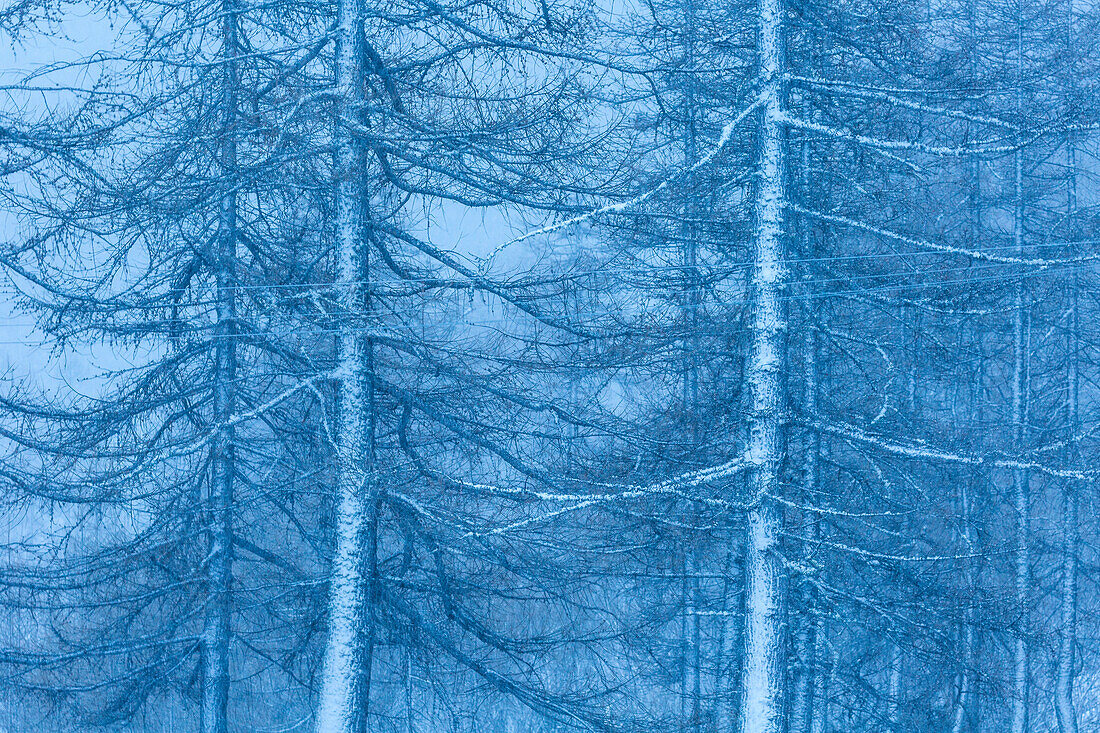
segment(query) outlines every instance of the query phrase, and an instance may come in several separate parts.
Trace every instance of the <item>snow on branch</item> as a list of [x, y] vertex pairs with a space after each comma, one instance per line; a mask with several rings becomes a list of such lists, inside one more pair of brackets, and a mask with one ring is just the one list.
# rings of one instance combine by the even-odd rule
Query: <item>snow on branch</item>
[[[428, 477], [459, 489], [494, 495], [527, 498], [546, 503], [565, 504], [486, 531], [469, 531], [465, 537], [484, 537], [504, 534], [590, 507], [662, 495], [713, 505], [723, 509], [742, 507], [733, 502], [687, 493], [690, 489], [737, 475], [745, 468], [742, 459], [735, 459], [722, 464], [692, 471], [649, 485], [597, 483], [591, 485], [604, 489], [611, 489], [606, 493], [571, 493], [533, 489], [527, 486], [511, 487], [471, 482], [448, 476], [427, 466], [422, 459], [413, 452], [410, 456], [419, 470]], [[403, 502], [410, 508], [430, 518], [433, 513], [411, 497], [390, 489], [386, 494]]]
[[[717, 505], [722, 508], [735, 506], [733, 502], [686, 494], [685, 490], [736, 475], [744, 468], [743, 460], [737, 459], [715, 466], [693, 471], [650, 485], [594, 484], [602, 488], [614, 488], [618, 491], [603, 494], [550, 492], [534, 490], [526, 487], [512, 488], [463, 481], [449, 477], [425, 467], [421, 460], [414, 460], [420, 470], [431, 477], [462, 489], [508, 496], [520, 496], [553, 503], [567, 502], [565, 506], [560, 506], [487, 530], [466, 532], [464, 538], [497, 536], [509, 533], [593, 506], [660, 495], [671, 495], [691, 501]], [[410, 496], [390, 489], [387, 495], [400, 501], [407, 507], [430, 519], [434, 514]]]
[[882, 139], [859, 134], [845, 130], [790, 116], [785, 114], [781, 120], [786, 126], [820, 134], [881, 150], [905, 150], [943, 157], [959, 157], [979, 155], [1002, 155], [1014, 152], [1025, 147], [1041, 137], [1041, 132], [1022, 140], [1018, 140], [1010, 144], [1002, 145], [967, 146], [953, 147], [930, 145], [924, 143]]
[[848, 424], [815, 420], [802, 421], [803, 425], [817, 431], [863, 445], [892, 455], [933, 462], [975, 466], [984, 466], [1012, 470], [1026, 470], [1057, 478], [1085, 481], [1100, 477], [1100, 471], [1085, 471], [1014, 458], [956, 452], [929, 445], [923, 442], [904, 442]]
[[[690, 489], [737, 475], [744, 469], [744, 462], [739, 458], [714, 466], [687, 472], [653, 484], [630, 484], [585, 482], [608, 492], [599, 494], [575, 492], [542, 491], [525, 486], [513, 488], [467, 481], [447, 476], [426, 467], [419, 457], [414, 456], [419, 469], [435, 479], [444, 481], [459, 488], [498, 495], [524, 497], [547, 502], [581, 502], [584, 506], [636, 499], [659, 495], [671, 495], [691, 501], [729, 507], [732, 502], [685, 493]], [[584, 508], [578, 505], [567, 510]]]
[[599, 495], [576, 495], [577, 501], [567, 506], [558, 508], [541, 515], [524, 519], [486, 532], [472, 533], [481, 536], [504, 534], [534, 523], [546, 521], [560, 515], [578, 511], [587, 507], [617, 501], [623, 501], [665, 494], [675, 495], [689, 500], [728, 505], [729, 502], [712, 500], [684, 494], [685, 490], [735, 475], [744, 469], [743, 460], [735, 459], [721, 465], [689, 472], [655, 484], [647, 485], [630, 485], [600, 484], [600, 486], [620, 488], [618, 492]]
[[509, 493], [523, 493], [545, 500], [574, 502], [565, 506], [552, 509], [539, 515], [522, 519], [487, 531], [470, 532], [466, 535], [481, 537], [504, 534], [566, 514], [592, 506], [659, 495], [673, 495], [693, 501], [729, 507], [731, 502], [684, 494], [685, 490], [736, 475], [745, 468], [742, 459], [736, 459], [720, 465], [686, 473], [664, 481], [649, 485], [596, 484], [605, 488], [616, 488], [620, 491], [604, 494], [549, 494], [520, 488]]
[[914, 246], [918, 248], [946, 254], [966, 257], [975, 260], [1001, 264], [1043, 268], [1097, 261], [1098, 255], [1092, 255], [1074, 258], [1058, 259], [1026, 258], [1003, 256], [979, 250], [967, 249], [916, 238], [878, 227], [847, 217], [812, 210], [789, 201], [785, 204], [789, 209], [810, 218], [853, 228], [878, 236]]
[[668, 176], [652, 189], [631, 199], [617, 203], [604, 206], [574, 217], [527, 232], [498, 246], [485, 258], [482, 268], [484, 272], [490, 268], [494, 259], [505, 249], [534, 237], [550, 233], [591, 220], [603, 214], [620, 213], [631, 209], [650, 199], [683, 176], [696, 171], [708, 164], [722, 151], [729, 142], [736, 127], [758, 108], [764, 101], [758, 96], [752, 103], [722, 128], [719, 138], [709, 151], [689, 166], [680, 169]]
[[[324, 372], [299, 381], [264, 403], [244, 412], [236, 413], [223, 422], [215, 424], [208, 430], [186, 442], [161, 448], [144, 450], [128, 465], [96, 474], [80, 480], [64, 481], [57, 467], [46, 477], [38, 477], [27, 472], [7, 469], [1, 472], [4, 479], [20, 487], [25, 492], [57, 502], [71, 504], [108, 503], [127, 503], [144, 500], [156, 495], [158, 488], [139, 479], [157, 466], [181, 457], [193, 455], [213, 442], [221, 432], [260, 416], [304, 390], [315, 390], [317, 383], [332, 377], [332, 372]], [[18, 435], [0, 428], [0, 435], [25, 447], [68, 459], [79, 459], [87, 457], [50, 449], [36, 442], [20, 440]], [[123, 487], [133, 483], [140, 490], [123, 492], [109, 499], [108, 494], [112, 487]]]
[[1020, 127], [1014, 124], [998, 118], [967, 113], [959, 110], [931, 105], [904, 99], [893, 94], [877, 89], [864, 87], [847, 82], [815, 79], [796, 75], [788, 75], [788, 79], [805, 86], [828, 88], [848, 96], [874, 101], [878, 101], [913, 110], [996, 127], [1019, 132]]

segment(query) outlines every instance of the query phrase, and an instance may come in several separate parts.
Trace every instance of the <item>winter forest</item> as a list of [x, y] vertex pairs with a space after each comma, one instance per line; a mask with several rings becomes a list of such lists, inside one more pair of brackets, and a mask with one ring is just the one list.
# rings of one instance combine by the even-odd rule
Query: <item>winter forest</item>
[[567, 733], [1086, 733], [1100, 731], [1100, 20], [1094, 0], [2, 0], [0, 18], [0, 724], [2, 733]]

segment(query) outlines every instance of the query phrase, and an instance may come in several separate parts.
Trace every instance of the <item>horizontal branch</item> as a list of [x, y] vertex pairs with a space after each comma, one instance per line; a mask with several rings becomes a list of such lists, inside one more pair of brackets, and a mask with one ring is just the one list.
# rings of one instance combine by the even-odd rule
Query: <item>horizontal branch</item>
[[1100, 471], [1085, 471], [1059, 466], [1054, 466], [1033, 461], [1006, 457], [996, 454], [990, 455], [956, 452], [919, 442], [904, 442], [848, 424], [815, 419], [801, 422], [804, 426], [819, 432], [863, 445], [891, 455], [937, 463], [945, 463], [980, 467], [984, 466], [1001, 469], [1030, 471], [1057, 478], [1076, 480], [1090, 480], [1100, 476]]
[[848, 82], [816, 79], [795, 75], [787, 75], [790, 80], [809, 87], [822, 87], [835, 90], [844, 95], [874, 101], [880, 101], [913, 110], [1001, 128], [1016, 131], [1021, 130], [1019, 126], [998, 118], [981, 115], [976, 115], [953, 109], [931, 105], [904, 99], [893, 94], [877, 89], [861, 87]]
[[781, 120], [786, 126], [819, 134], [882, 150], [905, 150], [943, 157], [960, 157], [984, 155], [1002, 155], [1014, 152], [1025, 147], [1042, 135], [1036, 133], [1024, 140], [1017, 141], [1007, 145], [994, 145], [951, 147], [930, 145], [923, 143], [876, 138], [786, 115]]
[[729, 142], [736, 127], [760, 106], [763, 100], [759, 97], [722, 128], [720, 136], [710, 150], [692, 164], [678, 170], [661, 181], [657, 186], [629, 200], [604, 206], [568, 219], [527, 232], [498, 246], [485, 259], [482, 270], [487, 270], [495, 259], [504, 249], [534, 237], [550, 233], [591, 220], [603, 214], [623, 213], [647, 201], [666, 188], [679, 178], [693, 172], [710, 163]]
[[816, 220], [840, 225], [860, 230], [884, 238], [904, 243], [919, 248], [944, 254], [962, 256], [974, 260], [1001, 264], [1043, 268], [1097, 261], [1098, 255], [1061, 259], [1024, 258], [997, 255], [987, 251], [968, 249], [917, 238], [868, 224], [852, 218], [812, 210], [789, 201], [785, 205], [792, 211]]

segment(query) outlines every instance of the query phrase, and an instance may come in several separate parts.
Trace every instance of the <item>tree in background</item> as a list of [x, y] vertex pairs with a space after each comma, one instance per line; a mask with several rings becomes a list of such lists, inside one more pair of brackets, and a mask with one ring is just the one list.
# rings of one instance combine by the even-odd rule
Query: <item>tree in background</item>
[[41, 714], [51, 726], [224, 731], [276, 725], [334, 731], [508, 728], [792, 732], [1074, 728], [1089, 719], [1090, 529], [1092, 312], [1093, 8], [1022, 3], [656, 3], [617, 9], [562, 3], [227, 3], [214, 6], [154, 4], [96, 9], [121, 29], [102, 53], [37, 71], [63, 102], [43, 109], [11, 90], [4, 202], [18, 224], [3, 261], [40, 338], [60, 357], [86, 352], [107, 366], [85, 387], [13, 385], [4, 398], [6, 508], [30, 513], [7, 548], [3, 597], [12, 620], [34, 632], [6, 644], [14, 728]]

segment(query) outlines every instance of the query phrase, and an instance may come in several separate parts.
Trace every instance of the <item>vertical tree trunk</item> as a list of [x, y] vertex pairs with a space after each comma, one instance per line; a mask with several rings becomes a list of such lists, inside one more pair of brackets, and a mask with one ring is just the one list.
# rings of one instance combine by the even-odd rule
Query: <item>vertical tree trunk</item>
[[1064, 498], [1062, 578], [1060, 618], [1055, 706], [1060, 733], [1078, 733], [1077, 718], [1073, 700], [1075, 647], [1076, 641], [1077, 587], [1078, 509], [1076, 491], [1071, 487], [1067, 487]]
[[[904, 407], [907, 414], [915, 418], [919, 411], [919, 396], [918, 387], [920, 363], [920, 343], [921, 323], [919, 311], [912, 307], [905, 307], [902, 325], [906, 346], [908, 364], [904, 400]], [[905, 651], [896, 638], [890, 638], [888, 642], [886, 706], [886, 728], [889, 733], [901, 733], [901, 705], [903, 674], [905, 662]], [[900, 536], [907, 539], [913, 536], [911, 527], [910, 514], [906, 512], [902, 517], [899, 529]], [[903, 501], [904, 497], [899, 494], [893, 501], [897, 503]]]
[[783, 406], [782, 375], [786, 323], [780, 294], [786, 283], [784, 235], [785, 176], [783, 7], [782, 0], [759, 0], [758, 68], [763, 102], [759, 132], [758, 176], [754, 205], [755, 225], [751, 287], [750, 350], [746, 372], [750, 396], [750, 433], [745, 453], [751, 508], [747, 515], [745, 631], [741, 683], [740, 729], [742, 733], [779, 733], [783, 722], [782, 687], [784, 675], [782, 633], [784, 578], [777, 545], [783, 522], [780, 507], [773, 498], [779, 490], [779, 475], [784, 449], [780, 423]]
[[702, 630], [701, 626], [702, 592], [700, 577], [701, 571], [698, 545], [693, 544], [691, 562], [692, 585], [691, 589], [693, 610], [692, 619], [692, 634], [691, 643], [692, 647], [691, 682], [691, 716], [690, 729], [697, 733], [701, 732], [702, 720], [702, 678], [701, 674], [702, 660]]
[[[1013, 470], [1013, 495], [1017, 521], [1015, 544], [1015, 580], [1018, 620], [1014, 642], [1014, 691], [1011, 733], [1027, 733], [1029, 712], [1030, 550], [1030, 497], [1028, 473], [1023, 469]], [[1018, 451], [1024, 448], [1025, 427], [1027, 354], [1025, 341], [1026, 313], [1024, 282], [1021, 277], [1016, 283], [1014, 292], [1012, 414], [1014, 448]], [[1015, 201], [1014, 206], [1014, 248], [1017, 256], [1022, 256], [1024, 229], [1023, 164], [1021, 151], [1016, 151], [1014, 158]], [[1022, 73], [1022, 27], [1018, 43], [1019, 67]]]
[[[814, 692], [820, 685], [821, 668], [817, 659], [819, 612], [815, 590], [807, 586], [802, 598], [805, 603], [800, 628], [795, 643], [795, 652], [797, 656], [797, 671], [792, 695], [789, 733], [810, 733], [814, 706]], [[806, 415], [814, 415], [817, 411], [818, 370], [817, 361], [817, 335], [811, 319], [807, 316], [805, 327], [805, 393], [803, 397], [803, 405]], [[809, 507], [817, 493], [819, 470], [820, 436], [816, 431], [808, 431], [803, 464], [802, 485], [803, 503]], [[803, 512], [804, 534], [802, 554], [806, 559], [817, 544], [819, 531], [818, 518], [808, 510]]]
[[220, 190], [218, 229], [214, 246], [216, 293], [214, 337], [213, 416], [217, 431], [213, 439], [209, 497], [208, 501], [209, 547], [207, 562], [207, 603], [202, 640], [203, 652], [203, 682], [200, 729], [205, 733], [228, 733], [229, 660], [231, 624], [231, 597], [233, 554], [233, 499], [235, 466], [234, 431], [230, 424], [236, 407], [236, 289], [237, 206], [236, 193], [237, 155], [236, 127], [239, 99], [239, 66], [238, 9], [235, 0], [226, 0], [223, 5], [221, 114], [218, 164]]
[[1060, 622], [1058, 636], [1058, 651], [1057, 676], [1055, 688], [1055, 709], [1060, 733], [1077, 733], [1078, 727], [1073, 699], [1075, 646], [1076, 641], [1077, 589], [1078, 506], [1076, 487], [1067, 482], [1064, 490], [1062, 554], [1060, 612]]
[[[701, 460], [699, 452], [701, 444], [700, 435], [699, 356], [700, 352], [699, 319], [702, 297], [701, 279], [698, 270], [699, 245], [696, 221], [699, 193], [696, 174], [692, 169], [685, 181], [686, 200], [684, 208], [685, 222], [682, 258], [686, 288], [685, 315], [687, 334], [684, 344], [683, 404], [688, 423], [691, 457], [693, 462]], [[690, 627], [690, 664], [685, 667], [684, 692], [690, 695], [690, 716], [684, 728], [699, 733], [702, 723], [702, 633], [700, 612], [702, 607], [700, 544], [693, 538], [686, 546], [688, 561], [684, 564], [691, 578], [684, 591], [691, 593], [689, 622]], [[697, 148], [696, 49], [696, 9], [694, 0], [686, 0], [685, 15], [685, 59], [687, 68], [686, 87], [684, 91], [684, 114], [686, 125], [684, 144], [685, 167], [690, 168], [695, 164], [698, 154]], [[685, 652], [685, 663], [689, 657]]]
[[414, 718], [413, 695], [413, 671], [412, 648], [406, 647], [405, 654], [404, 685], [405, 729], [405, 733], [415, 733]]
[[688, 703], [690, 678], [689, 661], [689, 648], [690, 628], [692, 613], [692, 598], [690, 592], [690, 562], [689, 557], [691, 552], [686, 541], [680, 561], [680, 569], [681, 575], [680, 590], [682, 610], [680, 616], [678, 663], [679, 671], [679, 708], [678, 713], [680, 733], [687, 733], [689, 728], [688, 721]]
[[[973, 677], [976, 670], [976, 649], [975, 628], [977, 621], [977, 608], [972, 597], [963, 613], [961, 668], [958, 678], [958, 688], [952, 724], [952, 733], [963, 733], [973, 703], [974, 691]], [[970, 243], [972, 249], [979, 250], [981, 246], [982, 219], [981, 158], [975, 154], [969, 161], [968, 203]], [[975, 544], [972, 529], [972, 500], [964, 481], [960, 489], [960, 508], [963, 543], [969, 556], [975, 555]], [[977, 10], [975, 0], [969, 0], [967, 4], [968, 28], [968, 63], [971, 80], [977, 80]], [[983, 423], [984, 350], [979, 348], [979, 364], [973, 392], [974, 411], [979, 425]], [[964, 567], [964, 581], [970, 593], [977, 594], [977, 580], [975, 576], [973, 559], [966, 559]], [[980, 470], [970, 470], [970, 481], [975, 487], [980, 479]], [[967, 140], [971, 139], [969, 122], [967, 128]], [[979, 332], [979, 347], [982, 342]]]
[[715, 722], [714, 729], [715, 733], [735, 733], [737, 722], [737, 701], [733, 693], [733, 682], [738, 676], [740, 638], [738, 632], [742, 627], [734, 620], [741, 608], [739, 603], [735, 610], [734, 595], [731, 591], [732, 579], [737, 575], [744, 574], [734, 567], [734, 552], [731, 546], [727, 551], [724, 566], [724, 572], [722, 605], [723, 613], [718, 644], [719, 660], [715, 682], [716, 696]]
[[339, 392], [335, 453], [337, 462], [335, 554], [332, 562], [327, 641], [317, 721], [317, 733], [362, 733], [366, 730], [374, 638], [375, 573], [373, 569], [378, 505], [375, 472], [373, 358], [373, 345], [360, 323], [370, 312], [370, 282], [365, 149], [348, 126], [360, 120], [365, 101], [365, 0], [339, 0], [337, 10], [336, 61], [337, 122], [334, 130], [336, 186], [335, 217], [336, 283], [340, 324], [337, 335]]
[[968, 618], [963, 627], [963, 667], [959, 677], [959, 687], [952, 724], [952, 733], [961, 733], [965, 728], [970, 706], [972, 679], [972, 667], [975, 643], [974, 634], [974, 625], [970, 617], [970, 611], [968, 608], [967, 613]]
[[[1077, 604], [1077, 557], [1079, 540], [1078, 517], [1078, 495], [1076, 483], [1067, 479], [1063, 484], [1062, 551], [1060, 617], [1055, 695], [1055, 709], [1060, 733], [1078, 733], [1077, 719], [1073, 699]], [[1067, 343], [1066, 403], [1067, 415], [1067, 465], [1075, 467], [1079, 464], [1076, 440], [1079, 427], [1079, 290], [1076, 274], [1070, 274], [1070, 314]], [[1076, 215], [1077, 203], [1075, 141], [1072, 134], [1066, 138], [1068, 186], [1067, 205], [1070, 222], [1070, 240], [1077, 238]]]
[[[788, 733], [811, 733], [815, 691], [820, 687], [821, 666], [817, 658], [820, 615], [816, 590], [809, 582], [803, 582], [799, 598], [804, 605], [795, 642], [796, 671], [791, 700]], [[806, 430], [802, 472], [801, 498], [803, 502], [801, 555], [805, 566], [812, 566], [811, 556], [819, 540], [819, 517], [810, 509], [817, 498], [819, 482], [821, 439], [817, 430]], [[803, 412], [808, 418], [817, 414], [819, 381], [818, 342], [815, 319], [815, 291], [812, 272], [803, 273], [805, 304], [803, 318], [804, 340], [803, 344], [804, 390], [802, 397]], [[802, 141], [799, 180], [800, 196], [804, 205], [809, 203], [809, 186], [810, 150], [808, 142]], [[807, 222], [799, 231], [802, 247], [801, 256], [813, 261], [817, 256], [810, 228]]]
[[[830, 727], [830, 691], [836, 687], [837, 664], [837, 655], [835, 649], [830, 648], [830, 658], [827, 664], [828, 675], [820, 674], [815, 678], [820, 687], [813, 692], [813, 699], [816, 701], [812, 715], [811, 728], [811, 733], [829, 733]], [[825, 617], [821, 614], [817, 631], [818, 648], [817, 655], [818, 659], [824, 659], [824, 653], [827, 646], [825, 630], [826, 630]]]
[[[963, 733], [972, 708], [973, 680], [977, 660], [975, 630], [977, 623], [977, 607], [972, 596], [967, 602], [961, 632], [961, 669], [958, 677], [959, 681], [952, 724], [952, 733]], [[970, 489], [964, 482], [960, 492], [960, 521], [962, 525], [963, 550], [969, 557], [964, 560], [964, 581], [966, 589], [972, 594], [976, 594], [977, 577], [975, 577], [973, 556], [977, 553], [971, 524], [973, 520], [972, 499]], [[979, 386], [974, 392], [980, 400], [980, 389], [981, 377], [978, 378]], [[979, 478], [975, 475], [971, 475], [971, 482], [975, 484]]]
[[891, 733], [901, 733], [900, 717], [901, 707], [900, 703], [902, 675], [902, 668], [904, 657], [901, 647], [897, 642], [891, 642], [888, 669], [887, 696], [887, 730]]

